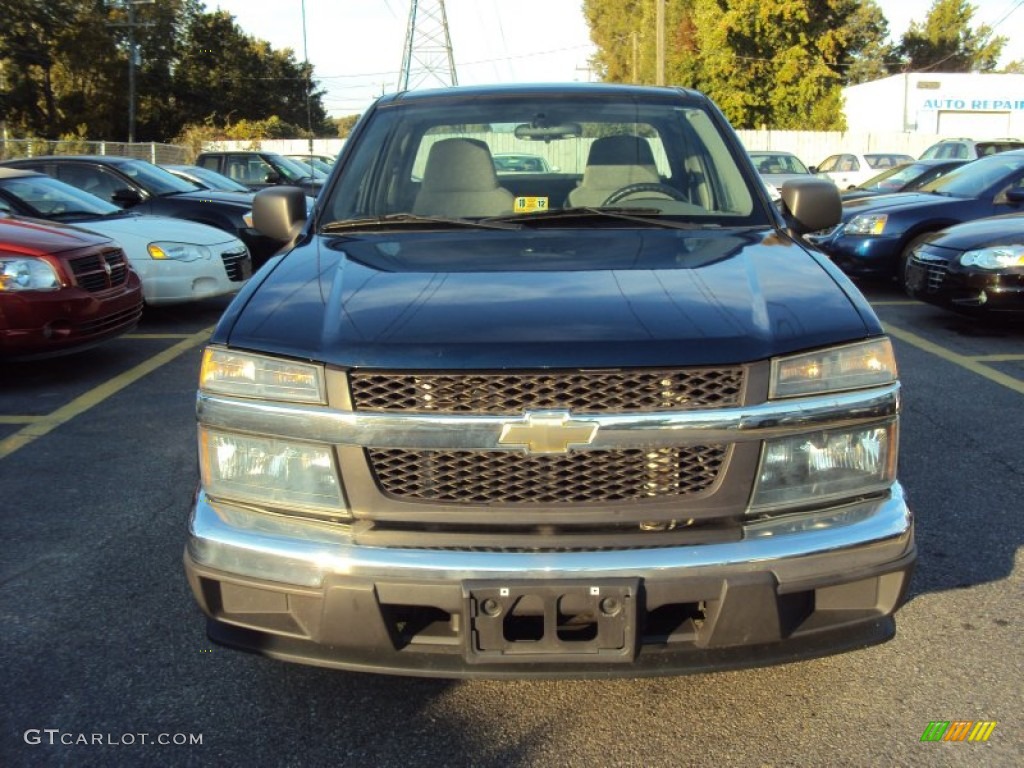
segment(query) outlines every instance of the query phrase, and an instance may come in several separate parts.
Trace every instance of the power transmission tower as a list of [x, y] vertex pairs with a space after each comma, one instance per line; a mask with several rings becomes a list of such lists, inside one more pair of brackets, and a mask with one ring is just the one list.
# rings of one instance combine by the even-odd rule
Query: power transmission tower
[[401, 71], [399, 75], [399, 90], [415, 89], [427, 86], [453, 86], [458, 84], [447, 20], [444, 0], [411, 0], [410, 10]]

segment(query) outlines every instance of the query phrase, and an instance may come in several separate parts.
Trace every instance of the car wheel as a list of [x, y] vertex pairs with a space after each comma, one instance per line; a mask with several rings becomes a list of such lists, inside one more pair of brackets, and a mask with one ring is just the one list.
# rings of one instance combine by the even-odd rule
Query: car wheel
[[901, 253], [895, 276], [898, 284], [902, 289], [906, 290], [906, 271], [912, 253], [917, 247], [934, 233], [930, 232], [926, 232], [917, 235], [906, 245]]

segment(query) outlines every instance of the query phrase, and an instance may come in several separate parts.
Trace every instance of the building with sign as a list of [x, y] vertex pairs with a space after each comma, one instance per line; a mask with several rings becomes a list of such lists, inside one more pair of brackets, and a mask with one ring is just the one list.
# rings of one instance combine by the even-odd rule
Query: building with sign
[[907, 73], [849, 87], [844, 90], [847, 127], [848, 132], [907, 132], [979, 139], [1024, 137], [1024, 74], [996, 74], [919, 72]]

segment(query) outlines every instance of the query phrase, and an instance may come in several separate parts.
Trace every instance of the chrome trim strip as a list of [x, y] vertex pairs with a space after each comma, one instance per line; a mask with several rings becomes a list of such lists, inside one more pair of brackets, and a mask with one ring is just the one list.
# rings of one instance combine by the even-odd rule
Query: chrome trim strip
[[[405, 413], [369, 413], [334, 410], [321, 406], [243, 399], [198, 392], [197, 415], [201, 425], [232, 431], [325, 443], [384, 448], [524, 451], [523, 447], [498, 443], [505, 424], [522, 421], [522, 413], [505, 416], [481, 415]], [[724, 442], [757, 441], [819, 429], [835, 429], [892, 418], [898, 413], [900, 400], [899, 382], [883, 387], [844, 393], [787, 399], [749, 406], [705, 410], [620, 414], [575, 414], [599, 426], [593, 441], [580, 451], [634, 447], [664, 447]]]
[[673, 579], [731, 572], [772, 571], [781, 583], [892, 562], [906, 555], [913, 547], [912, 516], [897, 482], [886, 497], [799, 515], [788, 515], [749, 524], [741, 541], [679, 547], [619, 551], [518, 553], [399, 549], [354, 546], [344, 527], [290, 517], [271, 515], [211, 501], [201, 492], [191, 513], [187, 553], [195, 563], [221, 572], [298, 586], [321, 587], [330, 575], [369, 579], [458, 581], [464, 579], [526, 578], [639, 577], [647, 579]]

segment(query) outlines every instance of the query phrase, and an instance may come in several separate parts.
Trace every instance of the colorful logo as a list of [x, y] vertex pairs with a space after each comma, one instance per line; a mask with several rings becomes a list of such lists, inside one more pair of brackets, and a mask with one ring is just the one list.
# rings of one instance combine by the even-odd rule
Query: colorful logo
[[921, 737], [920, 741], [925, 742], [948, 741], [957, 741], [984, 742], [988, 740], [997, 724], [997, 721], [933, 721], [928, 724]]

